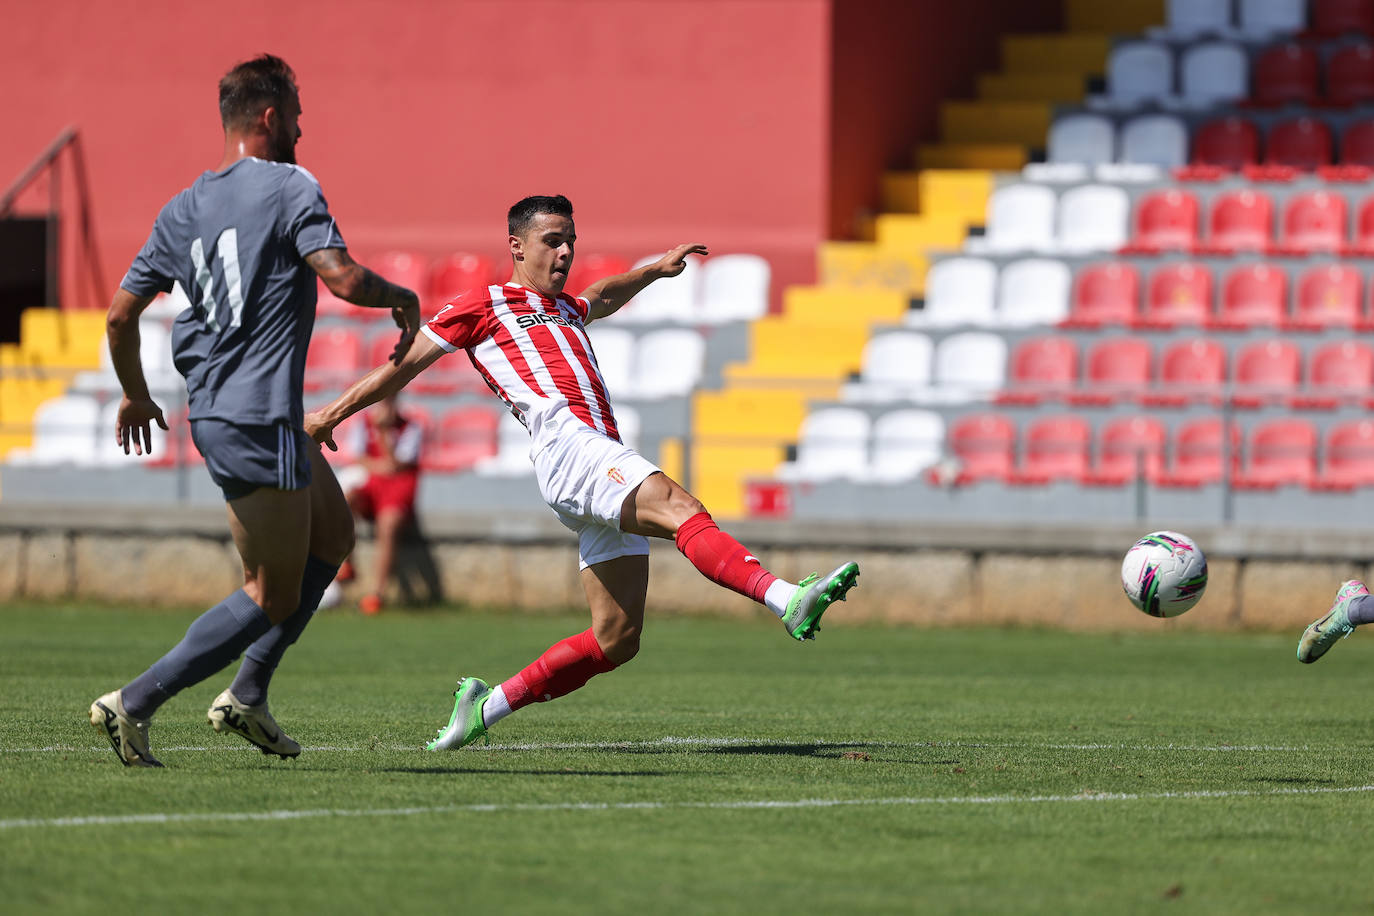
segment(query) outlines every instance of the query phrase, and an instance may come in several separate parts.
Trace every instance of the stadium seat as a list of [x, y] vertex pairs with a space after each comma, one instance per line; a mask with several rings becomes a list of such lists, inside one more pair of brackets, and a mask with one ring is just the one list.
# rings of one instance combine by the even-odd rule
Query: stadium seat
[[1063, 261], [1036, 258], [1016, 261], [1004, 266], [998, 280], [997, 323], [1005, 327], [1025, 327], [1056, 324], [1068, 317], [1071, 271]]
[[632, 385], [635, 344], [635, 336], [630, 330], [596, 322], [588, 328], [588, 334], [599, 370], [613, 398], [635, 395]]
[[1374, 101], [1374, 47], [1366, 42], [1344, 46], [1333, 53], [1326, 65], [1326, 94], [1328, 102], [1345, 107]]
[[1374, 120], [1361, 120], [1347, 124], [1342, 134], [1340, 158], [1343, 165], [1347, 167], [1355, 166], [1374, 169]]
[[1072, 254], [1102, 251], [1114, 251], [1124, 245], [1127, 240], [1130, 205], [1129, 195], [1121, 188], [1107, 185], [1084, 185], [1065, 192], [1059, 201], [1057, 242], [1060, 250]]
[[914, 399], [924, 394], [930, 388], [934, 346], [929, 337], [920, 333], [899, 331], [873, 335], [864, 346], [860, 378], [844, 388], [844, 400], [883, 401]]
[[1346, 199], [1343, 195], [1322, 190], [1299, 193], [1290, 197], [1284, 209], [1280, 242], [1276, 250], [1280, 254], [1304, 255], [1316, 252], [1337, 252], [1346, 245], [1348, 216]]
[[316, 314], [317, 318], [333, 318], [362, 321], [375, 320], [385, 315], [389, 318], [389, 312], [379, 309], [361, 308], [335, 296], [321, 284], [317, 297]]
[[1374, 256], [1374, 195], [1361, 201], [1357, 209], [1352, 244], [1341, 253], [1350, 257], [1365, 257]]
[[988, 325], [995, 323], [995, 312], [997, 269], [992, 262], [981, 258], [955, 257], [940, 260], [931, 265], [926, 278], [924, 308], [909, 313], [907, 322], [919, 326], [944, 327], [967, 324]]
[[411, 290], [421, 297], [425, 296], [429, 288], [429, 269], [427, 260], [416, 252], [396, 250], [384, 252], [368, 265], [389, 281]]
[[1156, 269], [1149, 279], [1144, 308], [1138, 323], [1146, 326], [1167, 328], [1183, 324], [1203, 324], [1212, 317], [1213, 282], [1210, 270], [1200, 263], [1172, 263]]
[[1115, 161], [1115, 130], [1111, 121], [1099, 115], [1084, 113], [1077, 113], [1056, 119], [1050, 127], [1047, 146], [1047, 160], [1052, 163], [1076, 163], [1095, 165]]
[[1205, 36], [1225, 33], [1231, 29], [1231, 0], [1168, 0], [1164, 33], [1169, 37], [1182, 40], [1194, 39]]
[[486, 287], [497, 281], [497, 272], [491, 259], [482, 255], [459, 252], [440, 259], [432, 265], [428, 293], [431, 302], [437, 305], [447, 302], [470, 290]]
[[1079, 391], [1070, 394], [1068, 400], [1072, 403], [1082, 405], [1101, 405], [1139, 397], [1151, 384], [1153, 353], [1149, 342], [1138, 337], [1122, 337], [1099, 340], [1091, 345], [1084, 363], [1082, 386]]
[[1332, 160], [1333, 142], [1330, 129], [1324, 122], [1305, 116], [1277, 122], [1269, 131], [1266, 146], [1266, 163], [1311, 171], [1330, 164]]
[[[139, 350], [140, 360], [149, 390], [157, 397], [181, 392], [183, 387], [182, 376], [174, 369], [171, 345], [171, 336], [162, 320], [144, 319], [139, 321]], [[108, 346], [102, 344], [98, 349], [99, 369], [80, 372], [72, 380], [73, 392], [120, 392], [121, 386], [113, 366]]]
[[1357, 33], [1368, 35], [1374, 32], [1374, 0], [1312, 0], [1311, 17], [1311, 30], [1320, 36], [1335, 36], [1350, 33]]
[[1135, 231], [1128, 250], [1137, 253], [1149, 253], [1171, 250], [1189, 250], [1198, 242], [1199, 204], [1196, 195], [1174, 188], [1147, 193], [1138, 200], [1135, 212]]
[[1212, 107], [1244, 99], [1249, 93], [1249, 61], [1245, 50], [1242, 46], [1228, 42], [1208, 42], [1194, 45], [1182, 53], [1180, 68], [1180, 93], [1185, 101], [1199, 107]]
[[764, 316], [768, 311], [772, 267], [764, 257], [743, 253], [712, 256], [701, 264], [698, 319], [706, 324], [720, 324], [733, 321], [751, 321]]
[[1098, 436], [1097, 459], [1088, 473], [1084, 477], [1084, 482], [1095, 485], [1123, 485], [1142, 477], [1151, 481], [1162, 471], [1167, 434], [1163, 423], [1155, 416], [1137, 415], [1113, 419], [1103, 425]]
[[1334, 425], [1328, 430], [1325, 438], [1324, 457], [1319, 476], [1313, 483], [1318, 489], [1347, 490], [1374, 484], [1374, 420], [1355, 420]]
[[1258, 423], [1248, 433], [1243, 465], [1233, 479], [1233, 486], [1239, 489], [1273, 489], [1282, 485], [1307, 485], [1315, 478], [1317, 433], [1312, 423], [1301, 418], [1287, 418]]
[[1298, 346], [1288, 340], [1272, 339], [1245, 344], [1234, 356], [1232, 383], [1233, 391], [1231, 401], [1234, 406], [1242, 408], [1259, 408], [1269, 404], [1285, 403], [1297, 392], [1300, 382], [1302, 366], [1302, 355]]
[[83, 394], [67, 394], [41, 402], [33, 416], [33, 444], [27, 452], [12, 451], [8, 459], [11, 463], [43, 466], [66, 465], [85, 466], [94, 463], [98, 457], [97, 438], [99, 434], [100, 410], [95, 397]]
[[1088, 470], [1091, 432], [1088, 422], [1076, 415], [1057, 415], [1036, 419], [1029, 424], [1023, 434], [1023, 461], [1009, 477], [1009, 482], [1020, 485], [1043, 485], [1056, 480], [1067, 480], [1081, 482]]
[[626, 393], [639, 398], [652, 399], [686, 395], [692, 391], [700, 380], [704, 365], [705, 343], [702, 335], [691, 329], [675, 329], [669, 328], [651, 332], [638, 339], [635, 354], [633, 381]]
[[1342, 340], [1321, 345], [1312, 351], [1308, 360], [1303, 392], [1293, 398], [1293, 406], [1300, 409], [1334, 409], [1344, 403], [1356, 403], [1374, 394], [1374, 348], [1362, 341]]
[[[670, 283], [654, 283], [646, 287], [618, 311], [604, 320], [619, 323], [658, 323], [671, 322], [690, 323], [696, 320], [696, 307], [699, 276], [701, 268], [697, 259], [689, 258], [685, 263], [685, 269]], [[641, 258], [633, 264], [631, 268], [639, 268], [655, 262], [662, 257], [662, 252]]]
[[1269, 327], [1281, 325], [1287, 319], [1288, 288], [1286, 272], [1275, 266], [1263, 263], [1252, 263], [1238, 266], [1230, 270], [1223, 280], [1217, 315], [1211, 326], [1218, 329], [1242, 329], [1254, 327]]
[[347, 327], [335, 327], [316, 331], [310, 342], [305, 364], [304, 389], [314, 391], [334, 387], [341, 387], [355, 381], [363, 366], [363, 347], [357, 331]]
[[1118, 144], [1118, 159], [1124, 163], [1153, 165], [1168, 169], [1184, 166], [1188, 160], [1189, 139], [1187, 125], [1180, 118], [1164, 114], [1151, 114], [1133, 118], [1121, 128]]
[[1008, 345], [1002, 336], [990, 333], [969, 331], [950, 335], [939, 342], [935, 350], [934, 371], [935, 391], [939, 399], [949, 403], [956, 403], [987, 399], [1004, 386]]
[[452, 472], [468, 470], [480, 460], [497, 454], [497, 428], [501, 415], [489, 408], [469, 406], [450, 409], [442, 415], [429, 444], [422, 451], [421, 469], [440, 472]]
[[1314, 104], [1318, 98], [1319, 65], [1316, 53], [1311, 48], [1289, 41], [1271, 47], [1260, 53], [1255, 62], [1253, 73], [1253, 100], [1259, 104], [1274, 106], [1292, 103], [1306, 106]]
[[1213, 166], [1234, 170], [1239, 170], [1260, 160], [1260, 135], [1257, 126], [1252, 122], [1236, 116], [1227, 116], [1203, 123], [1194, 133], [1191, 161], [1194, 165]]
[[1133, 41], [1119, 44], [1110, 50], [1106, 66], [1107, 92], [1110, 103], [1123, 108], [1134, 108], [1146, 103], [1159, 101], [1173, 96], [1173, 54], [1168, 45], [1149, 41]]
[[1360, 271], [1349, 264], [1330, 264], [1308, 269], [1299, 278], [1292, 326], [1299, 329], [1319, 329], [1331, 327], [1351, 327], [1359, 322], [1363, 281]]
[[1239, 251], [1262, 251], [1270, 245], [1273, 235], [1273, 202], [1267, 194], [1246, 188], [1220, 193], [1213, 199], [1208, 219], [1208, 236], [1198, 249], [1199, 253], [1226, 255]]
[[1055, 233], [1056, 195], [1049, 187], [1022, 183], [999, 187], [989, 197], [987, 207], [986, 233], [983, 244], [988, 251], [997, 253], [1042, 250], [1051, 244]]
[[1140, 292], [1139, 274], [1133, 265], [1122, 261], [1088, 265], [1080, 270], [1074, 281], [1069, 324], [1080, 326], [1097, 326], [1110, 323], [1124, 324], [1135, 320], [1139, 312]]
[[1157, 389], [1146, 392], [1141, 398], [1144, 403], [1157, 406], [1181, 406], [1196, 402], [1220, 404], [1226, 381], [1226, 349], [1213, 339], [1193, 338], [1174, 342], [1164, 347], [1159, 358], [1159, 383]]
[[1262, 39], [1273, 36], [1290, 35], [1303, 31], [1307, 22], [1306, 0], [1239, 0], [1237, 18], [1239, 30], [1248, 39]]
[[575, 257], [571, 273], [565, 285], [565, 289], [574, 295], [580, 296], [589, 286], [601, 279], [627, 272], [630, 268], [630, 263], [622, 258], [608, 255], [588, 254]]
[[473, 473], [485, 477], [508, 477], [533, 476], [533, 465], [530, 459], [531, 440], [526, 428], [507, 411], [502, 411], [497, 423], [495, 454], [479, 459], [472, 467]]
[[1017, 343], [1012, 350], [1007, 375], [1007, 388], [997, 396], [998, 403], [1006, 404], [1033, 404], [1045, 399], [1065, 395], [1076, 386], [1078, 378], [1078, 349], [1074, 338], [1063, 336], [1044, 336], [1027, 338]]
[[487, 393], [489, 389], [485, 381], [472, 364], [468, 354], [462, 351], [441, 356], [410, 383], [408, 388], [418, 393], [449, 395], [465, 392], [470, 393]]
[[1234, 424], [1228, 424], [1229, 436], [1225, 435], [1222, 419], [1215, 417], [1208, 417], [1183, 422], [1173, 433], [1170, 459], [1167, 468], [1156, 480], [1160, 486], [1178, 488], [1192, 488], [1221, 482], [1226, 475], [1226, 468], [1235, 468], [1239, 439], [1239, 434]]
[[948, 449], [959, 465], [956, 482], [962, 484], [985, 480], [1005, 480], [1012, 472], [1015, 429], [1010, 419], [1001, 414], [974, 414], [961, 417], [950, 426], [947, 437]]
[[939, 414], [931, 411], [915, 409], [902, 409], [887, 412], [873, 422], [870, 461], [866, 476], [869, 481], [877, 483], [901, 483], [916, 479], [923, 471], [940, 461], [945, 434], [945, 422]]
[[780, 480], [802, 482], [819, 482], [844, 479], [862, 479], [868, 466], [868, 440], [872, 425], [868, 413], [849, 407], [830, 407], [810, 412], [803, 421], [796, 447], [796, 459], [777, 467], [775, 476]]

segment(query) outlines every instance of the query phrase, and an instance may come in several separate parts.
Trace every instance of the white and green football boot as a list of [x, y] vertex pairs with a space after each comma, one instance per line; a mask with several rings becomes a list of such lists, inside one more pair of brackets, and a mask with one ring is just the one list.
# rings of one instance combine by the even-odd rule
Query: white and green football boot
[[489, 740], [483, 719], [482, 710], [486, 701], [492, 695], [492, 690], [483, 680], [473, 677], [461, 678], [454, 694], [454, 706], [449, 722], [425, 748], [432, 751], [461, 748], [481, 738]]
[[843, 600], [848, 591], [856, 585], [859, 569], [856, 563], [849, 562], [839, 567], [823, 578], [814, 572], [799, 583], [797, 590], [789, 601], [782, 622], [789, 635], [799, 641], [815, 638], [815, 634], [820, 628], [820, 618], [834, 601]]
[[1325, 654], [1336, 642], [1350, 634], [1355, 628], [1348, 618], [1348, 606], [1353, 599], [1371, 594], [1360, 580], [1348, 580], [1342, 584], [1329, 611], [1323, 616], [1308, 626], [1300, 639], [1297, 651], [1298, 661], [1305, 663], [1313, 663]]

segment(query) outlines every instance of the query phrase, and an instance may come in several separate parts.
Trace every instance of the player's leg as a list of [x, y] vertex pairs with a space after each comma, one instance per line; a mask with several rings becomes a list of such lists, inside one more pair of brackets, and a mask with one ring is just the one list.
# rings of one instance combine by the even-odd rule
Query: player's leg
[[761, 565], [759, 559], [729, 534], [720, 530], [703, 505], [680, 485], [661, 472], [648, 477], [626, 497], [621, 513], [621, 528], [628, 532], [674, 540], [679, 549], [706, 578], [765, 605], [782, 621], [789, 634], [799, 640], [815, 637], [821, 615], [835, 600], [842, 600], [859, 575], [857, 564], [845, 563], [823, 578], [814, 573], [796, 585], [778, 578]]
[[1358, 580], [1347, 580], [1339, 589], [1331, 606], [1326, 614], [1309, 625], [1301, 636], [1297, 652], [1298, 660], [1304, 663], [1312, 663], [1322, 657], [1336, 642], [1352, 633], [1357, 626], [1374, 622], [1374, 600], [1364, 583]]
[[410, 516], [405, 508], [388, 505], [379, 508], [375, 516], [374, 535], [376, 556], [375, 561], [373, 590], [365, 599], [362, 608], [365, 613], [378, 613], [383, 605], [382, 596], [391, 574], [401, 535]]

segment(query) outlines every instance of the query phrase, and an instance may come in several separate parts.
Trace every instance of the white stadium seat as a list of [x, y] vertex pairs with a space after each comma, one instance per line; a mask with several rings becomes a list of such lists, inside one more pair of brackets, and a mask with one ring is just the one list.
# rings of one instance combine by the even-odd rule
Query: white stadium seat
[[926, 277], [924, 308], [907, 312], [906, 323], [920, 327], [945, 327], [969, 324], [988, 325], [994, 322], [995, 291], [997, 270], [992, 262], [981, 258], [965, 257], [954, 257], [938, 261], [930, 267]]
[[1120, 161], [1124, 163], [1147, 164], [1169, 169], [1180, 167], [1187, 164], [1189, 139], [1187, 126], [1180, 118], [1163, 114], [1153, 114], [1134, 118], [1122, 126], [1118, 148]]
[[613, 409], [617, 428], [622, 442], [631, 448], [638, 450], [642, 425], [641, 417], [638, 411], [629, 405], [613, 405]]
[[917, 409], [902, 409], [885, 413], [874, 422], [867, 480], [878, 483], [898, 483], [913, 480], [924, 470], [941, 461], [945, 429], [945, 422], [938, 413]]
[[[93, 464], [132, 467], [141, 461], [147, 461], [146, 456], [136, 456], [132, 451], [126, 455], [122, 446], [118, 444], [115, 433], [121, 400], [116, 398], [109, 401], [101, 407], [95, 432], [95, 452], [92, 459]], [[152, 439], [152, 455], [157, 456], [165, 456], [168, 448], [168, 434], [154, 422], [149, 425]], [[168, 405], [163, 405], [165, 412]]]
[[1249, 93], [1249, 63], [1244, 47], [1228, 42], [1210, 42], [1189, 47], [1182, 55], [1181, 68], [1181, 94], [1185, 102], [1196, 107], [1208, 107], [1246, 98]]
[[999, 324], [1009, 327], [1024, 327], [1055, 324], [1068, 317], [1071, 281], [1071, 270], [1063, 261], [1035, 258], [1017, 261], [1004, 266], [999, 277], [997, 316]]
[[734, 321], [750, 321], [761, 317], [767, 313], [772, 269], [764, 257], [750, 254], [728, 254], [710, 257], [702, 263], [699, 278], [699, 302], [698, 317], [703, 323], [716, 324]]
[[994, 333], [970, 331], [951, 335], [940, 342], [936, 348], [934, 372], [934, 399], [946, 403], [959, 403], [986, 399], [1004, 384], [1006, 370], [1007, 344], [1003, 337]]
[[1112, 121], [1099, 115], [1080, 113], [1060, 118], [1053, 122], [1048, 136], [1048, 159], [1050, 163], [1079, 163], [1092, 165], [1114, 161], [1115, 132]]
[[1306, 0], [1239, 0], [1238, 21], [1240, 31], [1247, 38], [1262, 39], [1295, 33], [1304, 30], [1307, 24]]
[[1111, 50], [1107, 63], [1108, 101], [1115, 106], [1131, 107], [1168, 98], [1173, 94], [1174, 79], [1173, 74], [1174, 65], [1173, 54], [1169, 47], [1161, 42], [1136, 41], [1118, 45]]
[[[604, 320], [616, 323], [693, 323], [697, 321], [697, 297], [699, 273], [701, 269], [697, 260], [689, 257], [683, 272], [676, 277], [652, 283], [615, 313]], [[645, 266], [658, 260], [663, 254], [645, 256], [634, 263], [633, 268]]]
[[595, 322], [587, 330], [600, 372], [612, 396], [621, 397], [632, 395], [633, 364], [635, 345], [635, 335], [628, 330]]
[[1041, 250], [1053, 239], [1056, 199], [1054, 191], [1047, 187], [1031, 184], [1013, 184], [997, 188], [990, 196], [987, 207], [986, 233], [981, 246], [985, 251], [998, 253]]
[[[149, 389], [155, 396], [180, 391], [182, 387], [182, 379], [173, 366], [170, 333], [160, 319], [147, 319], [139, 321], [140, 345], [140, 357], [144, 373]], [[73, 380], [72, 387], [77, 392], [120, 391], [120, 385], [114, 370], [108, 347], [102, 344], [99, 350], [100, 369], [78, 373]]]
[[930, 386], [934, 345], [929, 337], [922, 333], [901, 331], [874, 335], [866, 343], [862, 354], [861, 373], [859, 381], [847, 384], [842, 391], [844, 399], [850, 401], [884, 401], [914, 399], [924, 394]]
[[530, 459], [530, 437], [525, 427], [507, 411], [503, 411], [498, 428], [498, 449], [495, 455], [481, 459], [473, 465], [473, 471], [479, 475], [498, 477], [533, 476], [533, 465]]
[[1127, 242], [1130, 203], [1128, 194], [1122, 188], [1106, 185], [1084, 185], [1065, 192], [1059, 203], [1059, 223], [1057, 237], [1059, 249], [1067, 253], [1082, 253], [1117, 250]]
[[632, 384], [626, 393], [636, 398], [656, 398], [686, 395], [697, 385], [702, 375], [705, 353], [705, 340], [694, 329], [662, 329], [645, 335], [637, 341]]
[[840, 479], [859, 479], [863, 477], [868, 463], [867, 442], [872, 422], [867, 414], [854, 408], [832, 407], [812, 412], [803, 421], [795, 459], [778, 467], [777, 476], [783, 480], [815, 482]]
[[1231, 27], [1231, 0], [1168, 0], [1166, 33], [1171, 37], [1181, 39], [1190, 39], [1210, 34], [1220, 34], [1228, 32]]
[[[11, 452], [8, 460], [15, 464], [38, 465], [69, 465], [86, 466], [97, 462], [97, 439], [100, 416], [99, 406], [94, 397], [82, 394], [69, 394], [43, 401], [35, 413], [33, 423], [33, 444], [30, 449]], [[109, 431], [113, 438], [113, 426]]]

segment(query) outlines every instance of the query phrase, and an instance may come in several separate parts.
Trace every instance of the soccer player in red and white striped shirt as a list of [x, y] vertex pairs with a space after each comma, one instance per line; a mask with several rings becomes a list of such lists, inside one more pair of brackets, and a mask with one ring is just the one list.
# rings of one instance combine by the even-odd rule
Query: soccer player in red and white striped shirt
[[597, 282], [576, 298], [562, 291], [573, 262], [576, 236], [571, 203], [563, 196], [525, 198], [508, 213], [508, 242], [513, 267], [508, 283], [467, 292], [438, 310], [399, 365], [389, 363], [372, 371], [332, 403], [306, 417], [306, 432], [333, 449], [332, 430], [351, 414], [398, 390], [442, 355], [464, 349], [489, 386], [531, 433], [531, 456], [542, 495], [564, 525], [578, 533], [581, 575], [593, 626], [554, 645], [522, 671], [493, 688], [477, 678], [461, 678], [449, 722], [428, 749], [459, 748], [485, 735], [488, 727], [523, 706], [560, 697], [633, 658], [639, 647], [648, 585], [648, 537], [671, 538], [692, 564], [709, 579], [768, 606], [795, 640], [813, 639], [823, 612], [855, 584], [859, 570], [853, 562], [795, 584], [776, 578], [741, 544], [718, 528], [700, 501], [621, 441], [610, 399], [584, 325], [612, 314], [652, 282], [682, 274], [688, 256], [709, 254], [704, 245], [682, 244], [652, 264]]

